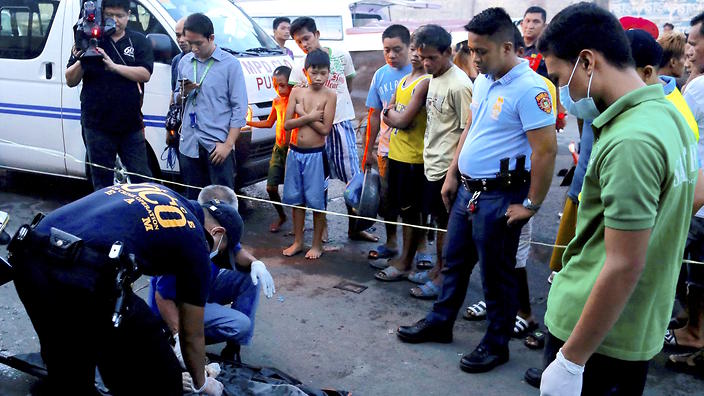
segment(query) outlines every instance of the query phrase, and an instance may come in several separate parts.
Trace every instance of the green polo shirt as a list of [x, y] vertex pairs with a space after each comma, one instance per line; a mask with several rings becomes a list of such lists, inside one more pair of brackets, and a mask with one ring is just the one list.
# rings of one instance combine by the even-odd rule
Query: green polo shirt
[[595, 141], [585, 179], [580, 203], [575, 237], [569, 244], [563, 256], [564, 267], [555, 278], [549, 294], [545, 322], [550, 332], [565, 342], [574, 328], [606, 259], [604, 236], [606, 227], [623, 231], [652, 230], [644, 270], [620, 317], [597, 350], [601, 354], [622, 360], [639, 361], [649, 360], [661, 350], [673, 304], [676, 284], [682, 261], [684, 246], [690, 222], [698, 167], [696, 144], [690, 129], [675, 107], [665, 98], [662, 88], [656, 85], [638, 89], [622, 97], [593, 121]]

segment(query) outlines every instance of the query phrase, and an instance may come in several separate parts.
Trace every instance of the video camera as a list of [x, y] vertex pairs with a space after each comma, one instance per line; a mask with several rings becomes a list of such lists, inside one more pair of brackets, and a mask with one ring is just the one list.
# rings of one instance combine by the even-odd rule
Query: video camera
[[74, 27], [75, 35], [75, 47], [83, 52], [80, 60], [98, 60], [102, 59], [102, 55], [98, 52], [96, 48], [99, 44], [99, 40], [103, 37], [108, 37], [115, 33], [116, 27], [115, 20], [111, 18], [102, 19], [102, 0], [97, 0], [93, 1], [85, 1], [83, 5], [83, 11], [81, 17]]

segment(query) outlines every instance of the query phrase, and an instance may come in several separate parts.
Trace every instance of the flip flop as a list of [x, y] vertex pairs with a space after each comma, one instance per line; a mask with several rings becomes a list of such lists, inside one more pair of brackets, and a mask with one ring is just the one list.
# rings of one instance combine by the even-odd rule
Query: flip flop
[[391, 259], [386, 259], [388, 260], [373, 260], [369, 261], [369, 265], [373, 268], [379, 270], [383, 270], [389, 267]]
[[374, 277], [378, 280], [386, 282], [394, 282], [401, 281], [407, 278], [410, 271], [401, 271], [396, 268], [392, 266], [390, 266], [385, 269], [376, 273]]
[[416, 267], [421, 270], [431, 269], [435, 266], [432, 262], [432, 257], [430, 254], [424, 253], [417, 253], [415, 259], [416, 263]]
[[538, 328], [538, 323], [534, 322], [529, 322], [517, 315], [513, 330], [513, 338], [522, 338], [528, 333]]
[[408, 276], [408, 280], [413, 283], [420, 285], [422, 285], [431, 280], [429, 276], [430, 272], [430, 270], [424, 270], [426, 271], [415, 272], [411, 274]]
[[670, 329], [666, 331], [664, 338], [664, 346], [667, 346], [677, 348], [681, 350], [685, 350], [692, 351], [699, 349], [699, 348], [691, 346], [681, 345], [678, 341], [675, 334], [675, 330]]
[[487, 310], [486, 309], [486, 303], [483, 301], [479, 301], [478, 303], [468, 306], [463, 314], [463, 319], [471, 321], [480, 321], [486, 319]]
[[[418, 299], [425, 300], [433, 300], [437, 298], [441, 291], [441, 288], [435, 285], [432, 281], [429, 281], [424, 284], [417, 287], [412, 288], [410, 291], [411, 296]], [[413, 292], [417, 290], [421, 291], [419, 293]]]
[[387, 248], [385, 245], [378, 245], [375, 250], [370, 250], [368, 254], [368, 259], [372, 260], [383, 259], [387, 259], [395, 257], [399, 252], [396, 250]]
[[530, 349], [536, 350], [544, 348], [545, 342], [545, 333], [538, 329], [527, 335], [524, 340], [524, 345]]

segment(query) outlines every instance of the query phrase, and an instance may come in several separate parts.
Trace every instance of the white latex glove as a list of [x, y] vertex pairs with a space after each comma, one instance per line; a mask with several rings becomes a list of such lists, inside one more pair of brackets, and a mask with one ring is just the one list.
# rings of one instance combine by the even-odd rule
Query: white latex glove
[[180, 364], [182, 369], [186, 369], [184, 360], [182, 354], [181, 350], [179, 337], [178, 333], [174, 335], [175, 344], [173, 348], [174, 353], [176, 356]]
[[208, 377], [217, 378], [221, 371], [221, 368], [219, 364], [215, 362], [214, 362], [205, 366], [205, 370], [207, 378]]
[[555, 360], [545, 369], [542, 375], [541, 380], [540, 392], [541, 396], [580, 396], [582, 390], [584, 366], [581, 366], [566, 359], [560, 350], [556, 356]]
[[265, 264], [261, 261], [258, 260], [253, 262], [252, 261], [250, 274], [253, 284], [257, 285], [260, 280], [262, 283], [262, 288], [266, 297], [271, 298], [275, 292], [275, 288], [274, 281], [271, 275], [267, 270]]
[[215, 379], [211, 377], [206, 376], [206, 380], [204, 385], [199, 389], [195, 389], [191, 375], [187, 372], [182, 372], [182, 384], [184, 392], [190, 392], [198, 394], [205, 394], [211, 396], [221, 396], [224, 390], [224, 385]]

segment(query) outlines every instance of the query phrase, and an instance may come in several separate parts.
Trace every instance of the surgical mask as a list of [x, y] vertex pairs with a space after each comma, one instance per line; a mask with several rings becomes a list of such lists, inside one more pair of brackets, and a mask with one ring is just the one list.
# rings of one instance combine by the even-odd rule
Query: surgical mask
[[211, 260], [216, 257], [219, 253], [219, 249], [222, 241], [223, 239], [224, 234], [222, 234], [220, 239], [215, 250], [210, 253], [209, 257]]
[[580, 63], [578, 58], [567, 85], [559, 87], [560, 96], [560, 100], [562, 104], [567, 110], [571, 114], [580, 119], [592, 121], [600, 115], [600, 112], [596, 106], [592, 97], [590, 97], [590, 91], [592, 80], [594, 73], [590, 76], [587, 93], [587, 97], [581, 99], [576, 102], [571, 98], [569, 91], [569, 86], [574, 75], [577, 67]]

